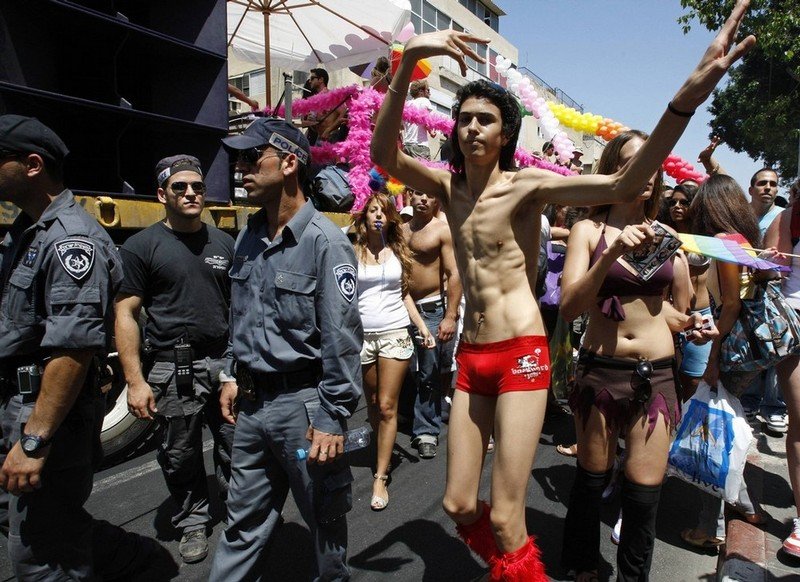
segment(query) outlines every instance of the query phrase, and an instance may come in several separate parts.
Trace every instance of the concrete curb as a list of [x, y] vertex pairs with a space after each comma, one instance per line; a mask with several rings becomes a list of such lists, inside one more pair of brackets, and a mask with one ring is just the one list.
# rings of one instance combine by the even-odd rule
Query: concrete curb
[[740, 519], [730, 519], [728, 523], [726, 533], [726, 545], [721, 549], [718, 565], [717, 577], [720, 582], [766, 582], [768, 578], [766, 550], [767, 542], [765, 531]]

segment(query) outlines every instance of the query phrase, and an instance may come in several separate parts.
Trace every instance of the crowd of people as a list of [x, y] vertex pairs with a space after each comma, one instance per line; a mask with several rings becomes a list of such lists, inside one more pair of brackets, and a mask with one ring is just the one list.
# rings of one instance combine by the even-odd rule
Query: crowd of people
[[[574, 177], [513, 165], [522, 116], [513, 95], [498, 85], [476, 80], [460, 88], [453, 106], [450, 169], [431, 167], [427, 129], [401, 124], [407, 90], [418, 107], [429, 107], [427, 83], [409, 81], [418, 59], [449, 55], [466, 71], [466, 58], [482, 60], [474, 46], [489, 42], [466, 32], [442, 31], [412, 38], [393, 77], [384, 62], [375, 68], [373, 83], [387, 94], [375, 121], [371, 159], [408, 187], [409, 216], [405, 221], [386, 192], [374, 192], [345, 233], [308, 203], [304, 190], [314, 140], [335, 140], [346, 125], [345, 106], [293, 123], [260, 117], [240, 135], [223, 139], [255, 211], [236, 239], [201, 221], [206, 192], [201, 161], [186, 153], [164, 158], [155, 165], [156, 193], [167, 217], [128, 239], [119, 250], [62, 183], [66, 145], [38, 119], [0, 115], [0, 197], [22, 210], [2, 243], [0, 463], [0, 516], [15, 574], [20, 580], [111, 577], [146, 567], [160, 546], [93, 518], [84, 510], [96, 464], [101, 406], [99, 357], [109, 349], [113, 331], [125, 377], [131, 414], [161, 424], [157, 460], [177, 509], [171, 523], [181, 532], [179, 552], [187, 564], [208, 556], [209, 496], [201, 445], [203, 423], [213, 429], [215, 477], [229, 514], [212, 563], [210, 579], [258, 579], [268, 570], [266, 551], [290, 491], [312, 535], [317, 580], [347, 580], [347, 522], [353, 478], [345, 451], [349, 422], [363, 394], [374, 441], [371, 510], [389, 509], [392, 459], [404, 386], [413, 396], [413, 445], [424, 460], [436, 457], [446, 406], [450, 411], [444, 508], [461, 539], [488, 564], [487, 581], [547, 581], [537, 542], [525, 525], [525, 498], [543, 422], [557, 382], [549, 352], [560, 326], [578, 321], [562, 339], [577, 350], [567, 381], [578, 441], [559, 450], [578, 460], [563, 531], [562, 567], [581, 582], [597, 581], [600, 558], [600, 500], [614, 479], [620, 481], [621, 509], [615, 533], [618, 580], [647, 581], [654, 548], [656, 517], [672, 434], [699, 381], [722, 384], [787, 434], [787, 456], [796, 505], [800, 504], [800, 355], [789, 355], [769, 371], [735, 375], [719, 368], [721, 345], [741, 310], [742, 267], [680, 250], [645, 278], [625, 266], [625, 257], [646, 247], [663, 231], [721, 237], [738, 234], [772, 260], [796, 267], [781, 283], [789, 305], [800, 310], [800, 225], [795, 208], [775, 209], [778, 175], [767, 167], [752, 176], [750, 200], [713, 158], [714, 142], [700, 157], [711, 176], [704, 182], [664, 186], [660, 165], [721, 77], [755, 42], [752, 36], [732, 44], [748, 2], [741, 1], [650, 134], [631, 129], [608, 143], [593, 173], [581, 175], [580, 151], [573, 158]], [[704, 506], [698, 523], [681, 534], [688, 545], [709, 549], [725, 543], [722, 499], [698, 492]], [[734, 508], [755, 525], [765, 519], [744, 483]], [[494, 446], [490, 499], [478, 498], [485, 455]], [[325, 69], [313, 69], [308, 84], [316, 93], [328, 89]], [[800, 557], [800, 517], [783, 547]]]

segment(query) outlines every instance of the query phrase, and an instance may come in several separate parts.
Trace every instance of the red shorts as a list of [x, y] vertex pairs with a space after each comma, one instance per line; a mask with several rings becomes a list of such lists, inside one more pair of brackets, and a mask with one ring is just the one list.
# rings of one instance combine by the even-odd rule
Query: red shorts
[[550, 384], [550, 364], [548, 342], [546, 336], [524, 336], [497, 342], [482, 344], [460, 343], [456, 357], [458, 372], [456, 388], [469, 393], [490, 396], [496, 396], [505, 392], [538, 390], [547, 389]]

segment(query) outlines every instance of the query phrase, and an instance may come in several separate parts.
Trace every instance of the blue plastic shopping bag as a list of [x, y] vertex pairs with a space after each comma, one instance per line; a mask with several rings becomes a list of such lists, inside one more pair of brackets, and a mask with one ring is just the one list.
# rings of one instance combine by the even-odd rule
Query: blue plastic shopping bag
[[745, 418], [741, 405], [736, 397], [727, 392], [721, 384], [714, 390], [705, 382], [701, 382], [695, 394], [684, 406], [684, 412], [669, 453], [668, 474], [676, 476], [712, 494], [732, 503], [737, 500], [743, 476], [747, 452], [752, 440], [752, 431]]

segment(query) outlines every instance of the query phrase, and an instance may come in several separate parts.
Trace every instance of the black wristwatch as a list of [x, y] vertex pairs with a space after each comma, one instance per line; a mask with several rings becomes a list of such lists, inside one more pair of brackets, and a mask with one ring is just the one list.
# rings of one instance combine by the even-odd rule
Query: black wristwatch
[[31, 435], [23, 434], [20, 440], [21, 447], [24, 453], [28, 456], [33, 456], [40, 451], [50, 445], [50, 441], [36, 435]]

